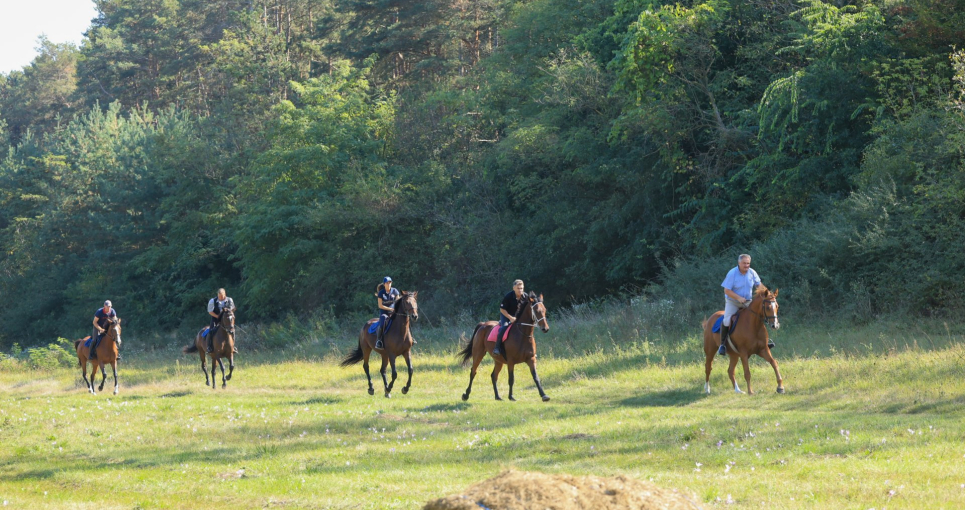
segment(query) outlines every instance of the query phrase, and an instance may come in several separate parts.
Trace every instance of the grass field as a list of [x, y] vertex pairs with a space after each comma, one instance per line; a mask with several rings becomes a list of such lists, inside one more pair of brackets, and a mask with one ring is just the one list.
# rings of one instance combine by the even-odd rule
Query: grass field
[[965, 508], [965, 348], [961, 331], [938, 322], [890, 327], [875, 325], [809, 329], [784, 322], [777, 351], [788, 394], [776, 395], [773, 373], [758, 357], [751, 363], [757, 396], [737, 395], [729, 390], [722, 358], [714, 369], [712, 395], [703, 395], [703, 359], [696, 331], [676, 335], [645, 330], [629, 309], [625, 313], [557, 318], [549, 335], [538, 334], [541, 378], [552, 401], [542, 404], [525, 367], [517, 372], [516, 402], [493, 402], [487, 359], [468, 403], [459, 400], [469, 375], [454, 359], [459, 330], [418, 325], [413, 391], [388, 398], [367, 395], [362, 367], [338, 368], [336, 362], [354, 343], [346, 336], [336, 339], [313, 336], [283, 353], [246, 353], [243, 337], [235, 375], [226, 390], [205, 388], [196, 355], [181, 355], [175, 346], [158, 350], [140, 349], [135, 335], [126, 335], [120, 396], [110, 395], [110, 378], [104, 392], [91, 397], [73, 367], [35, 372], [11, 362], [0, 369], [0, 506], [12, 508], [418, 508], [429, 499], [453, 493], [508, 468], [570, 474], [627, 475], [688, 491], [710, 508]]

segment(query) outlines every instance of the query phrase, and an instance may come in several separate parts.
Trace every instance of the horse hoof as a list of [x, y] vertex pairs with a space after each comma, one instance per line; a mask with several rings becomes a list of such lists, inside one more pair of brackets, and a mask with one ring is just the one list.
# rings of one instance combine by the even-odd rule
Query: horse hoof
[[469, 394], [464, 393], [461, 398], [462, 398], [463, 401], [468, 401], [469, 397]]
[[222, 389], [226, 389], [226, 383], [223, 383], [222, 388]]
[[368, 390], [368, 394], [370, 395], [374, 395], [374, 390], [373, 388], [369, 388]]
[[496, 398], [495, 396], [495, 400], [497, 401], [501, 401], [503, 400], [502, 398], [497, 396]]
[[778, 387], [777, 389], [777, 393], [780, 394], [785, 394], [785, 389], [782, 387]]
[[407, 394], [409, 389], [408, 387], [405, 387], [401, 389], [401, 393], [403, 394]]
[[116, 387], [113, 392], [114, 395], [118, 395], [119, 390]]
[[508, 398], [510, 402], [511, 401], [515, 402], [517, 400], [513, 397], [512, 396], [508, 397]]
[[227, 375], [229, 376], [226, 376], [226, 380], [230, 381], [231, 379], [231, 375]]
[[542, 401], [545, 402], [549, 401], [550, 399], [551, 398], [547, 395], [543, 395], [545, 396], [542, 396]]
[[385, 398], [391, 398], [391, 394], [389, 392], [385, 392]]

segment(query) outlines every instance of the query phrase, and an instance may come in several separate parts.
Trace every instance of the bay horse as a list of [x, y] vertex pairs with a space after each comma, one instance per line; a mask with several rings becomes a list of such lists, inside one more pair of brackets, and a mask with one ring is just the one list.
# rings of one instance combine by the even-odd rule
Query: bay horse
[[[233, 360], [235, 337], [235, 317], [233, 308], [222, 309], [219, 319], [219, 326], [213, 339], [213, 353], [206, 353], [206, 339], [202, 334], [207, 328], [203, 328], [197, 333], [194, 344], [183, 347], [182, 352], [186, 354], [195, 352], [199, 353], [202, 371], [206, 378], [206, 387], [210, 384], [206, 364], [206, 356], [210, 356], [212, 360], [210, 383], [212, 389], [216, 388], [215, 369], [220, 366], [222, 378], [222, 388], [226, 389], [226, 381], [230, 380], [233, 374], [234, 364]], [[226, 377], [222, 358], [229, 358], [229, 371]]]
[[478, 323], [469, 341], [457, 355], [462, 357], [461, 362], [464, 367], [472, 360], [469, 383], [462, 397], [462, 401], [468, 401], [472, 386], [479, 365], [487, 353], [493, 358], [495, 366], [491, 376], [495, 400], [501, 401], [497, 386], [498, 376], [504, 364], [507, 366], [509, 382], [509, 401], [516, 401], [513, 395], [514, 377], [514, 365], [524, 363], [528, 366], [543, 402], [549, 401], [550, 397], [545, 393], [536, 370], [536, 344], [534, 335], [537, 324], [544, 333], [549, 331], [543, 296], [531, 292], [524, 296], [514, 322], [508, 327], [508, 335], [503, 344], [503, 355], [493, 355], [494, 342], [487, 341], [490, 331], [499, 326], [497, 321], [488, 321]]
[[[414, 343], [410, 330], [410, 319], [418, 320], [417, 292], [402, 291], [394, 305], [394, 310], [387, 320], [389, 324], [383, 335], [383, 349], [375, 350], [377, 339], [376, 333], [368, 333], [370, 327], [380, 319], [376, 318], [368, 320], [359, 333], [358, 346], [339, 364], [344, 368], [361, 362], [368, 381], [368, 394], [375, 395], [369, 369], [369, 359], [372, 351], [377, 351], [381, 356], [381, 366], [380, 371], [383, 381], [385, 398], [391, 398], [391, 391], [397, 378], [396, 359], [399, 355], [404, 358], [408, 371], [408, 379], [401, 392], [406, 395], [410, 389], [413, 371], [411, 363], [410, 351]], [[391, 382], [386, 379], [386, 366], [391, 364]]]
[[[777, 294], [778, 290], [772, 292], [761, 284], [757, 289], [750, 305], [740, 312], [740, 319], [735, 326], [732, 319], [731, 331], [729, 335], [727, 352], [730, 358], [728, 373], [731, 382], [736, 393], [742, 393], [735, 378], [735, 368], [739, 359], [742, 363], [748, 394], [753, 394], [748, 360], [750, 356], [755, 354], [766, 360], [773, 367], [778, 385], [776, 392], [784, 394], [783, 380], [776, 361], [767, 346], [769, 338], [765, 323], [773, 329], [779, 329]], [[712, 332], [714, 324], [725, 312], [718, 311], [702, 323], [704, 336], [705, 366], [705, 392], [710, 395], [709, 377], [711, 373], [713, 360], [719, 348], [721, 334]]]
[[[97, 346], [95, 359], [89, 359], [90, 347], [83, 345], [90, 338], [93, 346], [93, 339], [89, 337], [74, 341], [74, 345], [82, 371], [82, 375], [90, 393], [96, 395], [94, 388], [96, 374], [99, 368], [103, 377], [97, 391], [103, 391], [106, 379], [105, 363], [111, 366], [114, 384], [114, 395], [118, 395], [119, 387], [116, 368], [117, 366], [118, 348], [121, 344], [121, 319], [116, 317], [108, 320], [108, 326], [103, 338]], [[89, 361], [92, 365], [90, 380], [87, 379], [87, 365]]]

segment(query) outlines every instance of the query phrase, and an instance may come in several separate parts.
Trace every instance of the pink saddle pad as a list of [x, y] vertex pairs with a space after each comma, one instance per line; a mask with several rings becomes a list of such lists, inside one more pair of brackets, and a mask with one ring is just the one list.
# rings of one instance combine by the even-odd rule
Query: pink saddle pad
[[[497, 342], [497, 332], [500, 326], [496, 326], [491, 329], [487, 337], [487, 342]], [[506, 328], [503, 337], [504, 343], [508, 337], [509, 332], [512, 326]]]

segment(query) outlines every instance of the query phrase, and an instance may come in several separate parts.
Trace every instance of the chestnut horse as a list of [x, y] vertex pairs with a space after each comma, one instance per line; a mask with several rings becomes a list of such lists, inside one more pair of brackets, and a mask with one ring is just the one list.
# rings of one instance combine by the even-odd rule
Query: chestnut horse
[[[742, 393], [735, 378], [735, 369], [738, 359], [742, 362], [748, 393], [753, 394], [748, 360], [750, 356], [756, 354], [771, 364], [775, 373], [778, 385], [777, 392], [783, 394], [785, 390], [777, 362], [772, 355], [767, 345], [769, 337], [765, 324], [777, 330], [780, 326], [778, 316], [777, 289], [773, 293], [761, 284], [757, 289], [750, 305], [740, 313], [740, 318], [735, 327], [732, 322], [727, 351], [730, 357], [728, 375], [736, 393]], [[709, 381], [713, 360], [719, 348], [721, 334], [712, 332], [713, 325], [725, 312], [719, 311], [703, 322], [704, 333], [705, 369], [705, 392], [710, 393]]]
[[[118, 395], [119, 387], [116, 368], [117, 366], [118, 348], [121, 344], [121, 318], [110, 318], [107, 330], [96, 349], [96, 359], [89, 359], [90, 347], [84, 346], [85, 341], [90, 337], [74, 341], [74, 344], [84, 380], [91, 394], [96, 394], [94, 387], [96, 374], [99, 368], [103, 376], [98, 391], [103, 391], [106, 379], [105, 363], [112, 367], [114, 386], [113, 394]], [[87, 365], [88, 361], [93, 365], [89, 382], [87, 378]]]
[[[213, 339], [213, 353], [206, 353], [206, 339], [202, 334], [206, 328], [202, 328], [196, 336], [194, 344], [186, 346], [182, 349], [183, 353], [199, 352], [202, 370], [206, 378], [206, 386], [210, 384], [206, 364], [206, 356], [210, 356], [212, 360], [210, 386], [214, 389], [216, 388], [215, 369], [220, 366], [222, 378], [222, 388], [226, 389], [226, 381], [231, 379], [234, 367], [233, 359], [235, 334], [235, 320], [234, 309], [228, 308], [220, 312], [220, 325]], [[222, 358], [229, 358], [229, 371], [226, 377]]]
[[509, 400], [513, 401], [514, 369], [515, 364], [524, 363], [529, 366], [531, 374], [541, 397], [544, 402], [551, 399], [545, 393], [536, 371], [536, 345], [534, 333], [537, 324], [544, 333], [549, 331], [545, 308], [542, 295], [538, 296], [533, 292], [524, 296], [514, 322], [509, 328], [507, 337], [503, 344], [503, 355], [493, 356], [494, 342], [487, 342], [490, 331], [499, 325], [497, 321], [490, 321], [478, 323], [469, 341], [457, 356], [462, 356], [462, 365], [466, 367], [471, 357], [472, 361], [469, 384], [461, 399], [465, 401], [469, 398], [473, 381], [479, 365], [487, 353], [493, 358], [495, 365], [491, 378], [496, 401], [502, 400], [499, 395], [497, 385], [498, 376], [504, 364], [507, 365], [509, 384]]
[[[396, 358], [401, 355], [405, 360], [408, 371], [408, 379], [401, 391], [404, 395], [409, 391], [413, 372], [411, 362], [410, 351], [414, 343], [410, 330], [410, 319], [418, 320], [417, 292], [402, 291], [394, 306], [394, 311], [388, 318], [389, 324], [383, 335], [384, 349], [376, 350], [381, 356], [381, 366], [380, 371], [383, 381], [385, 398], [391, 398], [391, 391], [397, 378]], [[369, 358], [371, 353], [375, 348], [377, 338], [376, 334], [368, 332], [371, 326], [380, 319], [376, 318], [368, 320], [359, 333], [358, 346], [339, 364], [343, 367], [351, 366], [361, 361], [368, 381], [368, 394], [373, 396], [374, 392], [369, 369]], [[386, 379], [386, 366], [391, 364], [391, 382]]]

